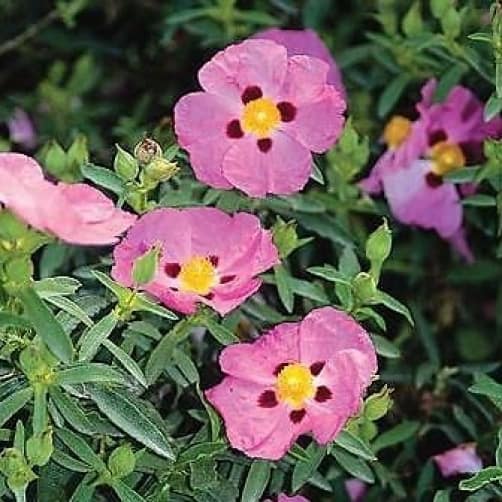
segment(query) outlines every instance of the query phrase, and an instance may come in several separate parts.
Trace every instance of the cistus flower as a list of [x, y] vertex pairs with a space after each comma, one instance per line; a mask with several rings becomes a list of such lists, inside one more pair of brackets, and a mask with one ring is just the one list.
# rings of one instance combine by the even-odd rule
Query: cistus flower
[[394, 216], [403, 223], [434, 230], [444, 239], [450, 242], [465, 259], [472, 261], [473, 257], [465, 238], [461, 200], [464, 195], [472, 194], [475, 188], [472, 184], [463, 184], [458, 187], [443, 178], [447, 174], [480, 162], [483, 157], [483, 141], [489, 137], [500, 138], [502, 134], [502, 120], [498, 117], [486, 123], [483, 118], [483, 105], [471, 91], [461, 86], [454, 86], [443, 103], [434, 103], [433, 98], [437, 85], [436, 80], [431, 80], [422, 88], [422, 99], [416, 106], [420, 118], [413, 122], [403, 116], [394, 116], [385, 127], [383, 137], [388, 149], [375, 164], [369, 177], [361, 182], [361, 187], [367, 192], [373, 194], [384, 192]]
[[315, 31], [310, 29], [300, 30], [291, 30], [275, 28], [270, 28], [257, 33], [251, 38], [272, 40], [287, 48], [288, 56], [301, 55], [315, 57], [324, 61], [329, 65], [329, 69], [327, 77], [327, 83], [334, 86], [340, 93], [344, 100], [346, 97], [346, 91], [343, 82], [341, 72], [327, 47]]
[[461, 474], [474, 473], [480, 471], [483, 467], [482, 461], [476, 452], [476, 445], [473, 443], [468, 443], [466, 444], [462, 444], [452, 449], [446, 451], [441, 454], [435, 455], [433, 458], [443, 477], [449, 477]]
[[218, 53], [200, 69], [198, 77], [204, 91], [184, 95], [175, 106], [175, 129], [180, 145], [188, 151], [197, 179], [215, 188], [226, 189], [237, 187], [250, 196], [262, 197], [268, 194], [291, 194], [302, 189], [312, 172], [312, 152], [322, 153], [332, 146], [341, 133], [344, 120], [345, 103], [338, 90], [327, 82], [329, 65], [320, 59], [302, 55], [288, 57], [287, 48], [272, 41], [255, 39], [230, 46]]
[[0, 204], [13, 213], [19, 218], [37, 230], [50, 234], [68, 243], [84, 245], [103, 245], [114, 244], [122, 233], [133, 224], [137, 216], [116, 208], [111, 200], [99, 191], [85, 184], [53, 183], [45, 179], [41, 168], [35, 160], [25, 155], [16, 153], [0, 153]]
[[16, 108], [11, 116], [7, 121], [7, 128], [8, 126], [10, 140], [24, 148], [31, 150], [36, 146], [37, 138], [34, 126], [32, 121], [26, 112], [20, 108]]
[[375, 349], [367, 333], [355, 320], [348, 315], [331, 307], [324, 307], [310, 312], [301, 322], [280, 324], [254, 342], [231, 345], [224, 349], [219, 360], [221, 368], [226, 375], [221, 383], [206, 392], [207, 399], [217, 409], [224, 419], [227, 435], [231, 445], [249, 456], [275, 460], [279, 459], [285, 454], [300, 435], [310, 433], [322, 445], [334, 439], [350, 417], [357, 413], [361, 404], [361, 398], [377, 369]]
[[367, 484], [356, 478], [352, 478], [345, 481], [344, 485], [351, 502], [361, 502], [363, 501], [367, 491]]
[[[309, 502], [309, 499], [299, 495], [293, 496], [290, 497], [282, 493], [280, 494], [279, 494], [277, 498], [277, 502]], [[271, 499], [267, 499], [263, 502], [275, 502]]]
[[134, 260], [156, 245], [161, 248], [158, 268], [153, 279], [143, 288], [169, 307], [186, 314], [195, 312], [198, 303], [207, 304], [222, 315], [227, 313], [257, 291], [262, 282], [257, 275], [278, 263], [278, 254], [270, 233], [262, 228], [258, 217], [245, 213], [238, 213], [231, 216], [218, 209], [210, 208], [190, 208], [186, 209], [157, 209], [143, 216], [129, 231], [126, 237], [114, 250], [115, 263], [112, 272], [114, 279], [127, 286], [132, 286], [132, 269]]

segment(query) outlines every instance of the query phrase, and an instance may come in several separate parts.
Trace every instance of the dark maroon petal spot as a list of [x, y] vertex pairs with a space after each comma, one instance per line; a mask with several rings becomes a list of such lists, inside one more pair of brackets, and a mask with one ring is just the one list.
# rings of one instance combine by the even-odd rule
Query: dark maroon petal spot
[[272, 140], [269, 138], [263, 138], [265, 139], [260, 139], [257, 141], [257, 145], [260, 151], [264, 153], [268, 152], [271, 149], [272, 145]]
[[296, 108], [292, 103], [288, 102], [280, 102], [277, 106], [281, 115], [281, 120], [284, 122], [290, 122], [294, 120], [296, 116]]
[[220, 280], [220, 284], [225, 284], [230, 282], [234, 280], [237, 277], [234, 275], [226, 275], [228, 276], [223, 276]]
[[219, 257], [214, 255], [212, 255], [208, 257], [208, 258], [211, 264], [215, 267], [217, 267], [219, 262]]
[[208, 294], [203, 296], [203, 298], [204, 298], [210, 301], [211, 300], [214, 298], [214, 293], [208, 293]]
[[446, 132], [444, 130], [440, 129], [441, 130], [436, 130], [431, 132], [428, 136], [428, 142], [429, 146], [433, 146], [438, 143], [442, 141], [446, 141], [448, 137]]
[[328, 387], [324, 386], [320, 386], [319, 388], [318, 386], [315, 396], [315, 400], [320, 403], [322, 403], [332, 398], [332, 393]]
[[166, 263], [164, 267], [164, 270], [167, 275], [172, 278], [176, 278], [179, 274], [181, 269], [181, 266], [177, 263]]
[[281, 371], [287, 366], [290, 364], [286, 362], [280, 364], [275, 368], [274, 373], [275, 376], [278, 376]]
[[295, 410], [291, 412], [289, 416], [291, 421], [296, 424], [297, 423], [298, 423], [303, 419], [306, 414], [306, 413], [305, 409], [301, 409], [299, 410]]
[[477, 141], [467, 141], [459, 144], [460, 147], [466, 159], [466, 165], [472, 165], [484, 163], [486, 159], [483, 152], [483, 147], [481, 142]]
[[239, 120], [235, 119], [227, 123], [227, 127], [226, 132], [228, 137], [234, 139], [238, 139], [243, 137], [244, 133], [241, 127]]
[[432, 172], [429, 172], [425, 177], [427, 185], [432, 188], [436, 188], [442, 185], [443, 183], [443, 178], [439, 176]]
[[462, 121], [467, 122], [472, 116], [472, 115], [476, 114], [479, 108], [479, 103], [478, 105], [477, 99], [471, 98], [466, 104], [463, 109], [461, 113], [461, 117]]
[[263, 95], [263, 93], [260, 87], [256, 86], [250, 86], [246, 88], [242, 94], [241, 98], [243, 103], [246, 104], [251, 101], [261, 98]]
[[266, 390], [259, 396], [258, 400], [258, 404], [260, 407], [267, 408], [271, 408], [275, 407], [278, 403], [276, 395], [274, 391], [272, 390]]
[[313, 363], [310, 367], [310, 371], [312, 375], [317, 376], [319, 375], [323, 368], [325, 364], [325, 362], [321, 361], [320, 361]]

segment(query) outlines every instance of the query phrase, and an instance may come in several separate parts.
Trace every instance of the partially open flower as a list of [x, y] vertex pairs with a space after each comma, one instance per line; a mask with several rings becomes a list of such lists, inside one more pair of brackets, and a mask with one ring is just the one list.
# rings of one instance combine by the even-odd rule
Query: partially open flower
[[206, 391], [207, 398], [223, 416], [229, 441], [233, 447], [242, 451], [248, 456], [277, 460], [285, 454], [300, 435], [310, 432], [319, 443], [325, 444], [334, 439], [350, 417], [359, 411], [362, 396], [377, 370], [376, 353], [370, 338], [361, 326], [350, 316], [331, 307], [324, 307], [311, 312], [301, 322], [280, 324], [254, 342], [232, 345], [225, 348], [220, 357], [220, 365], [226, 375], [222, 383]]
[[116, 280], [127, 286], [132, 286], [132, 269], [134, 260], [159, 243], [161, 249], [158, 269], [145, 289], [170, 307], [184, 313], [194, 313], [198, 303], [207, 304], [221, 314], [226, 314], [259, 289], [261, 282], [257, 275], [278, 263], [278, 255], [269, 232], [263, 229], [255, 216], [245, 213], [238, 213], [232, 216], [214, 208], [191, 208], [187, 209], [159, 209], [146, 214], [131, 228], [126, 237], [114, 250], [115, 264], [111, 273]]
[[481, 470], [483, 466], [481, 459], [476, 452], [476, 445], [473, 443], [469, 443], [465, 444], [462, 444], [452, 449], [446, 451], [433, 457], [443, 477], [450, 477], [460, 474], [471, 473], [475, 473]]
[[416, 105], [420, 116], [414, 123], [401, 116], [393, 117], [384, 129], [383, 139], [388, 147], [372, 169], [370, 176], [361, 182], [361, 187], [369, 193], [376, 194], [383, 190], [393, 213], [401, 222], [434, 230], [443, 238], [451, 243], [463, 257], [470, 261], [473, 257], [465, 238], [463, 226], [463, 210], [460, 200], [463, 195], [472, 194], [475, 187], [471, 184], [460, 185], [460, 189], [445, 180], [444, 176], [454, 171], [480, 162], [483, 157], [483, 141], [489, 137], [502, 138], [502, 119], [498, 117], [488, 122], [483, 122], [483, 104], [466, 88], [457, 86], [452, 89], [444, 102], [434, 103], [433, 98], [437, 84], [435, 80], [431, 80], [422, 88], [422, 100]]
[[199, 80], [204, 91], [192, 93], [182, 97], [175, 107], [175, 127], [179, 142], [189, 152], [191, 163], [199, 180], [216, 188], [225, 189], [236, 187], [251, 196], [263, 197], [267, 194], [289, 194], [303, 189], [312, 171], [312, 152], [324, 152], [334, 144], [343, 129], [345, 103], [338, 90], [327, 82], [329, 65], [318, 58], [301, 55], [288, 57], [286, 47], [269, 40], [248, 40], [236, 45], [231, 45], [216, 55], [199, 70]]
[[0, 153], [0, 203], [22, 220], [36, 229], [54, 236], [68, 243], [88, 245], [102, 245], [116, 243], [119, 235], [132, 225], [137, 216], [116, 208], [111, 200], [99, 191], [83, 183], [71, 184], [61, 183], [55, 184], [45, 179], [42, 170], [35, 160], [25, 155], [14, 153]]

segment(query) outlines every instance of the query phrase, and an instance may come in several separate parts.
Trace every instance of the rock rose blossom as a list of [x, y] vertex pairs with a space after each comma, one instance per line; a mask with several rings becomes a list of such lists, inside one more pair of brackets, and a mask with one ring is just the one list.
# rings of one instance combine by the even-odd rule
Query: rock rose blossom
[[272, 40], [287, 48], [288, 56], [300, 55], [304, 55], [321, 59], [329, 65], [329, 69], [327, 77], [327, 83], [334, 86], [340, 93], [344, 100], [346, 97], [346, 91], [343, 82], [341, 73], [329, 50], [316, 32], [310, 29], [300, 30], [293, 30], [274, 28], [270, 28], [255, 34], [252, 38]]
[[228, 439], [233, 447], [242, 451], [248, 456], [276, 460], [285, 454], [300, 435], [310, 433], [322, 445], [334, 439], [349, 418], [358, 412], [361, 404], [361, 398], [377, 369], [375, 349], [367, 333], [355, 320], [348, 315], [331, 307], [325, 307], [311, 311], [301, 322], [280, 324], [252, 343], [242, 343], [229, 346], [224, 349], [219, 360], [221, 368], [226, 375], [221, 383], [206, 392], [207, 399], [217, 409], [224, 419]]
[[482, 461], [476, 452], [476, 445], [472, 443], [466, 443], [446, 451], [441, 454], [435, 455], [433, 458], [439, 469], [443, 477], [451, 477], [459, 474], [474, 473], [480, 471], [483, 467]]
[[175, 129], [180, 145], [188, 151], [197, 179], [215, 188], [226, 189], [237, 187], [250, 196], [261, 197], [271, 194], [289, 194], [302, 190], [312, 172], [312, 152], [322, 153], [332, 146], [341, 133], [344, 120], [345, 103], [338, 90], [327, 82], [330, 66], [320, 59], [303, 55], [288, 56], [287, 49], [271, 40], [250, 39], [219, 52], [200, 69], [198, 77], [204, 92], [196, 92], [183, 96], [175, 106]]
[[7, 128], [8, 126], [10, 140], [27, 149], [33, 149], [36, 145], [37, 141], [37, 137], [33, 123], [27, 113], [22, 108], [16, 108], [11, 116], [7, 121]]
[[468, 261], [472, 261], [472, 254], [464, 236], [462, 196], [472, 194], [476, 187], [470, 184], [457, 186], [442, 179], [446, 174], [480, 162], [482, 158], [483, 141], [489, 137], [500, 138], [502, 134], [502, 120], [498, 118], [484, 123], [482, 104], [471, 91], [459, 85], [452, 89], [443, 103], [433, 103], [436, 81], [431, 79], [422, 90], [422, 99], [417, 105], [419, 117], [414, 123], [402, 116], [394, 116], [385, 128], [383, 138], [388, 148], [375, 165], [369, 177], [361, 182], [361, 186], [367, 193], [376, 194], [383, 190], [395, 217], [403, 223], [434, 230], [444, 239], [450, 242]]
[[351, 478], [346, 480], [344, 484], [346, 490], [351, 502], [362, 502], [365, 496], [368, 489], [366, 484], [362, 481], [356, 478]]
[[54, 183], [45, 179], [41, 168], [35, 160], [25, 155], [16, 153], [0, 153], [0, 203], [22, 220], [37, 230], [50, 234], [68, 243], [86, 245], [104, 245], [116, 243], [119, 235], [132, 225], [137, 216], [116, 208], [111, 200], [99, 191], [85, 184]]
[[126, 237], [114, 250], [115, 265], [112, 270], [113, 278], [127, 286], [132, 286], [132, 269], [134, 260], [156, 245], [160, 245], [161, 254], [155, 278], [143, 288], [169, 307], [186, 314], [195, 312], [198, 303], [205, 303], [221, 314], [226, 314], [258, 290], [262, 282], [257, 275], [278, 263], [278, 254], [270, 233], [262, 228], [258, 217], [245, 213], [238, 213], [231, 216], [218, 209], [210, 208], [191, 208], [187, 209], [158, 209], [144, 215], [129, 231]]

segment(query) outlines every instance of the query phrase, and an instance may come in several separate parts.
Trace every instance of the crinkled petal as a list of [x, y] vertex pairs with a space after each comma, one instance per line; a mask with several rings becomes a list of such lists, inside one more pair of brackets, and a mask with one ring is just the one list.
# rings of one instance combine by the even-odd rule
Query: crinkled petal
[[248, 381], [263, 385], [275, 384], [277, 367], [285, 363], [299, 361], [299, 323], [282, 323], [252, 343], [242, 343], [228, 346], [223, 351], [220, 357], [220, 367], [225, 373]]
[[346, 490], [351, 502], [362, 502], [366, 493], [368, 489], [367, 485], [362, 481], [356, 478], [351, 478], [346, 480], [344, 484]]
[[259, 86], [266, 97], [275, 98], [282, 86], [286, 74], [287, 64], [287, 52], [284, 47], [270, 40], [247, 40], [239, 44], [232, 45], [219, 52], [207, 63], [201, 68], [198, 75], [201, 86], [208, 92], [232, 99], [239, 103], [243, 92], [248, 86]]
[[479, 471], [483, 468], [482, 459], [476, 454], [476, 445], [472, 443], [460, 445], [433, 457], [443, 477], [450, 477], [460, 474], [471, 473], [475, 473]]
[[250, 196], [257, 197], [265, 197], [268, 193], [286, 195], [299, 191], [304, 187], [308, 180], [312, 170], [312, 158], [310, 152], [296, 140], [281, 132], [276, 132], [272, 137], [272, 145], [269, 151], [263, 152], [259, 150], [256, 139], [249, 136], [237, 141], [225, 156], [223, 164], [223, 174], [229, 182]]

